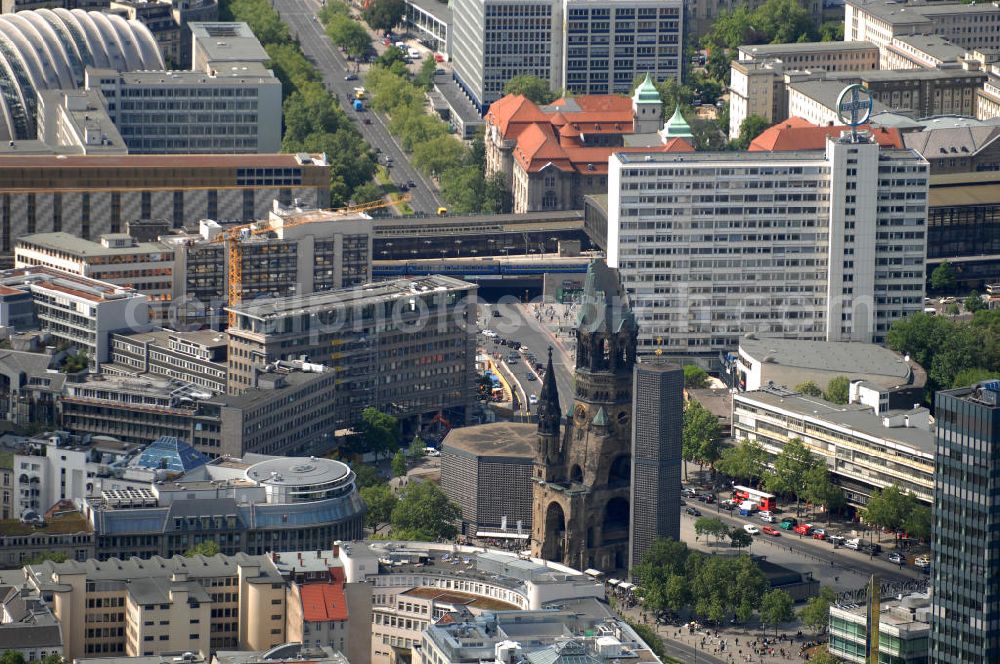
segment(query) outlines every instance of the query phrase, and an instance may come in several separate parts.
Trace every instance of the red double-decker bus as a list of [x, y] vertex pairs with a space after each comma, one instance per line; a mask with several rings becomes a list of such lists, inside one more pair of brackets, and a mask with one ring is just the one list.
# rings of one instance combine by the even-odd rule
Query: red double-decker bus
[[772, 511], [776, 509], [776, 498], [774, 495], [748, 487], [739, 485], [735, 485], [733, 488], [734, 499], [740, 501], [751, 501], [757, 504], [762, 511]]

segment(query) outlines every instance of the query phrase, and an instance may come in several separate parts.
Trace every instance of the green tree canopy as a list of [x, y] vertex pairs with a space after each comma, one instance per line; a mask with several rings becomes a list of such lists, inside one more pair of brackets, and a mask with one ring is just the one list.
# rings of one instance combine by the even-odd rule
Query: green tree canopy
[[739, 136], [733, 140], [734, 147], [739, 150], [746, 150], [754, 139], [772, 124], [767, 119], [757, 115], [750, 115], [741, 122], [739, 130]]
[[930, 283], [932, 289], [938, 292], [949, 293], [953, 292], [957, 286], [957, 280], [950, 262], [944, 261], [934, 268], [931, 274]]
[[361, 421], [357, 427], [361, 434], [365, 451], [373, 453], [378, 457], [395, 449], [398, 443], [399, 431], [398, 421], [395, 417], [381, 412], [373, 407], [367, 407], [362, 412]]
[[712, 465], [718, 460], [721, 452], [720, 431], [717, 417], [698, 402], [691, 399], [686, 405], [683, 416], [682, 445], [682, 455], [684, 460]]
[[721, 453], [720, 458], [716, 465], [718, 471], [740, 482], [751, 483], [761, 478], [765, 474], [767, 459], [767, 454], [759, 442], [743, 439], [734, 446], [726, 449]]
[[683, 367], [685, 387], [689, 389], [696, 389], [708, 387], [709, 382], [709, 377], [706, 371], [697, 365], [690, 364]]
[[466, 157], [468, 150], [465, 146], [449, 134], [444, 134], [426, 141], [416, 144], [413, 150], [413, 164], [427, 175], [436, 176], [462, 162]]
[[353, 469], [355, 473], [355, 483], [359, 490], [366, 487], [384, 484], [385, 480], [381, 476], [376, 468], [370, 465], [362, 463], [353, 464]]
[[916, 498], [911, 494], [902, 492], [896, 485], [892, 485], [880, 491], [874, 491], [862, 512], [863, 519], [867, 523], [886, 530], [899, 531], [905, 526], [913, 511], [918, 505]]
[[785, 444], [780, 454], [775, 458], [772, 469], [765, 477], [764, 483], [768, 491], [781, 495], [794, 495], [797, 501], [801, 499], [809, 472], [818, 462], [800, 438], [794, 438]]
[[326, 33], [334, 44], [345, 49], [351, 55], [355, 57], [363, 56], [371, 50], [371, 37], [364, 27], [346, 15], [336, 15], [326, 24]]
[[437, 63], [433, 57], [427, 57], [422, 63], [419, 73], [414, 78], [414, 84], [424, 90], [429, 91], [433, 88], [434, 80], [437, 69]]
[[827, 42], [838, 42], [844, 40], [844, 24], [843, 20], [825, 21], [819, 28], [819, 35], [820, 41]]
[[931, 508], [925, 505], [915, 504], [912, 508], [903, 523], [903, 528], [910, 537], [914, 537], [922, 541], [929, 541], [931, 536], [932, 524], [932, 515]]
[[188, 549], [184, 554], [185, 557], [192, 557], [200, 555], [205, 556], [213, 556], [220, 553], [220, 548], [218, 543], [214, 540], [205, 540]]
[[360, 495], [366, 506], [365, 527], [374, 528], [381, 524], [390, 522], [393, 510], [398, 502], [398, 498], [387, 484], [375, 484], [360, 489]]
[[705, 535], [711, 536], [715, 538], [716, 542], [722, 537], [728, 535], [729, 531], [728, 527], [721, 519], [714, 517], [699, 517], [695, 522], [694, 526], [696, 534], [700, 536]]
[[826, 400], [836, 404], [847, 404], [849, 400], [850, 388], [850, 381], [848, 377], [844, 376], [836, 376], [829, 381], [823, 395]]
[[821, 646], [821, 648], [813, 653], [810, 660], [811, 664], [841, 664], [842, 660], [834, 655], [830, 654], [827, 646]]
[[826, 628], [829, 622], [829, 611], [830, 607], [836, 600], [836, 594], [829, 586], [822, 586], [818, 595], [811, 598], [807, 601], [800, 613], [800, 617], [804, 625], [808, 626], [818, 633], [822, 633]]
[[545, 105], [550, 103], [558, 98], [558, 94], [550, 89], [549, 82], [534, 75], [525, 74], [515, 76], [506, 82], [503, 89], [504, 94], [515, 95], [522, 95], [537, 104]]
[[391, 519], [394, 537], [401, 539], [427, 541], [435, 541], [439, 539], [453, 539], [459, 530], [455, 523], [461, 516], [460, 508], [448, 499], [441, 489], [436, 484], [429, 482], [411, 482], [402, 490], [399, 501], [392, 510]]
[[5, 650], [0, 656], [0, 664], [27, 664], [27, 661], [23, 655], [18, 651], [10, 650]]
[[408, 456], [414, 459], [418, 459], [426, 456], [425, 448], [427, 447], [424, 441], [418, 436], [414, 436], [407, 451]]
[[842, 507], [846, 501], [841, 488], [832, 481], [830, 473], [825, 463], [817, 460], [815, 464], [806, 470], [803, 477], [802, 498], [815, 506], [823, 506], [828, 513]]
[[391, 461], [391, 467], [394, 477], [404, 477], [407, 473], [407, 465], [406, 454], [402, 449], [398, 449], [393, 457]]
[[974, 290], [963, 300], [963, 305], [966, 311], [972, 313], [989, 308], [978, 292]]
[[378, 201], [383, 199], [385, 195], [381, 187], [373, 182], [369, 182], [356, 187], [354, 190], [352, 198], [354, 205], [361, 205], [365, 203]]
[[977, 367], [973, 368], [963, 369], [956, 374], [951, 386], [953, 388], [969, 387], [983, 381], [1000, 379], [1000, 373], [995, 372], [982, 368]]
[[819, 397], [823, 395], [823, 391], [810, 379], [795, 386], [795, 391], [805, 396], [815, 397]]
[[776, 634], [779, 624], [790, 622], [796, 618], [793, 609], [794, 602], [792, 598], [785, 590], [779, 589], [775, 589], [769, 591], [764, 594], [761, 601], [760, 610], [762, 624], [774, 626]]
[[732, 546], [739, 549], [750, 547], [753, 543], [753, 536], [749, 534], [746, 530], [740, 527], [733, 527], [728, 534]]
[[388, 32], [401, 22], [405, 9], [405, 0], [373, 0], [361, 14], [370, 27], [380, 33]]

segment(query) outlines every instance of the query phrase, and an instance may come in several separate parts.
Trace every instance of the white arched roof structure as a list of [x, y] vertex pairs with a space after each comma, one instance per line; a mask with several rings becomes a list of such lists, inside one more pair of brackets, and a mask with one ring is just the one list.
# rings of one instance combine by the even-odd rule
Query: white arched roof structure
[[153, 36], [142, 22], [126, 20], [118, 16], [80, 10], [41, 9], [0, 16], [0, 140], [25, 139], [35, 138], [35, 124], [38, 91], [49, 89], [72, 89], [82, 86], [85, 66], [93, 66], [121, 71], [163, 70], [164, 64]]

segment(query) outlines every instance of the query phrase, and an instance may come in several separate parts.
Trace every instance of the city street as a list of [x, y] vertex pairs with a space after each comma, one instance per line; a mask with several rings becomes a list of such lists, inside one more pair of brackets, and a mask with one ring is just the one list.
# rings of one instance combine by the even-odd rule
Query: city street
[[[516, 340], [527, 347], [527, 351], [535, 355], [535, 362], [545, 365], [547, 361], [547, 349], [553, 346], [553, 366], [563, 414], [569, 414], [573, 401], [573, 379], [574, 359], [555, 343], [551, 335], [534, 319], [525, 306], [505, 303], [498, 305], [490, 305], [484, 308], [485, 317], [481, 321], [487, 328], [497, 333], [496, 339]], [[518, 361], [506, 363], [526, 395], [539, 395], [542, 383], [541, 378], [525, 359], [523, 350], [519, 353], [507, 346], [485, 339], [481, 343], [488, 352], [500, 352], [505, 362], [512, 353], [518, 356]], [[494, 317], [492, 313], [496, 309], [502, 316]]]
[[[354, 87], [364, 85], [363, 78], [368, 65], [362, 65], [359, 75], [362, 80], [344, 81], [349, 63], [341, 52], [331, 44], [316, 16], [321, 6], [319, 0], [285, 0], [274, 5], [294, 36], [299, 39], [304, 53], [320, 70], [325, 84], [337, 97], [348, 118], [353, 118], [368, 144], [393, 160], [390, 172], [393, 182], [399, 183], [413, 181], [418, 185], [410, 190], [411, 199], [409, 203], [415, 212], [433, 215], [442, 204], [432, 188], [430, 181], [412, 166], [400, 147], [388, 132], [386, 119], [380, 114], [367, 109], [359, 114], [351, 108]], [[360, 115], [369, 118], [371, 124], [362, 124]]]

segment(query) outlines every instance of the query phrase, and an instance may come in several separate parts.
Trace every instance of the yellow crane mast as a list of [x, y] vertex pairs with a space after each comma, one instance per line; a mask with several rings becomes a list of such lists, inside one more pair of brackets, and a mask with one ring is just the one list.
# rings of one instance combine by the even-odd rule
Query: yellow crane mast
[[[228, 227], [211, 241], [225, 243], [228, 256], [228, 304], [230, 308], [228, 314], [229, 326], [235, 326], [235, 314], [232, 307], [242, 302], [242, 259], [243, 255], [240, 241], [251, 236], [263, 234], [273, 230], [266, 221], [261, 221]], [[361, 213], [371, 210], [390, 206], [410, 200], [410, 194], [405, 194], [393, 200], [380, 200], [360, 205], [337, 208], [322, 209], [317, 211], [344, 215]], [[312, 218], [284, 223], [283, 228], [290, 228], [319, 221], [328, 221], [329, 218]]]

